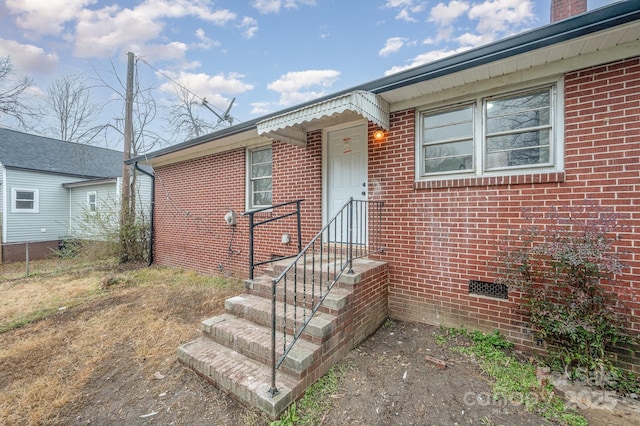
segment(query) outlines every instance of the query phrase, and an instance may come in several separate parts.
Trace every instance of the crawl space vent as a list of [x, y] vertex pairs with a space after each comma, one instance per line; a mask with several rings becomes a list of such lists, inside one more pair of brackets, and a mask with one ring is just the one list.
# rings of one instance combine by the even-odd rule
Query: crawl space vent
[[508, 289], [506, 285], [489, 282], [470, 280], [469, 283], [469, 294], [480, 295], [500, 299], [508, 300]]

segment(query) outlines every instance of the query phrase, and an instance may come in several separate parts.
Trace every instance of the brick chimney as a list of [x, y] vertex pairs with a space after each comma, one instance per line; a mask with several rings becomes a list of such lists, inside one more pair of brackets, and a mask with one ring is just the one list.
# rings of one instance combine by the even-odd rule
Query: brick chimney
[[551, 0], [551, 9], [550, 22], [552, 23], [558, 21], [583, 13], [587, 11], [587, 0]]

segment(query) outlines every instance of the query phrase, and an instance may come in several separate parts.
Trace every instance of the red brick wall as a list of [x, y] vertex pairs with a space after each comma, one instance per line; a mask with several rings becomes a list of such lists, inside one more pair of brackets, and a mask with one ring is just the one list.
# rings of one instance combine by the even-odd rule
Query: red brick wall
[[[525, 225], [522, 209], [577, 204], [587, 198], [626, 216], [627, 229], [621, 243], [632, 252], [623, 259], [629, 265], [615, 290], [623, 301], [634, 333], [640, 332], [638, 289], [640, 285], [640, 60], [636, 58], [565, 75], [565, 172], [498, 178], [458, 179], [436, 183], [415, 183], [415, 111], [409, 110], [394, 112], [391, 117], [391, 129], [382, 141], [369, 140], [369, 199], [385, 201], [385, 254], [380, 258], [389, 262], [389, 313], [395, 319], [453, 326], [467, 326], [487, 330], [499, 329], [522, 346], [534, 346], [525, 320], [517, 310], [517, 298], [499, 300], [467, 294], [469, 280], [494, 281], [496, 277], [491, 266], [497, 254], [497, 239]], [[247, 277], [248, 219], [240, 216], [230, 254], [228, 248], [232, 235], [222, 217], [229, 208], [241, 213], [245, 207], [245, 150], [239, 150], [157, 168], [156, 205], [156, 262], [212, 274], [222, 272]], [[304, 148], [276, 142], [273, 146], [273, 203], [279, 203], [302, 197], [303, 245], [320, 229], [322, 193], [322, 135], [320, 131], [309, 135], [308, 146]], [[280, 223], [271, 224], [257, 230], [257, 260], [293, 253], [297, 244], [294, 219], [290, 218]], [[282, 232], [290, 234], [293, 241], [287, 246], [281, 243]], [[273, 213], [262, 213], [258, 219], [272, 217]]]
[[587, 11], [587, 0], [551, 0], [551, 7], [550, 22], [554, 22], [565, 19], [578, 14], [583, 13]]
[[565, 172], [504, 179], [482, 179], [453, 180], [435, 185], [414, 184], [414, 109], [397, 112], [391, 116], [391, 131], [383, 142], [370, 144], [369, 175], [371, 185], [378, 188], [376, 196], [385, 201], [386, 240], [387, 253], [381, 258], [390, 262], [389, 308], [391, 317], [402, 320], [457, 326], [465, 325], [487, 330], [498, 328], [521, 345], [532, 346], [533, 342], [514, 300], [504, 301], [468, 295], [468, 280], [494, 281], [495, 277], [490, 266], [497, 254], [498, 238], [523, 225], [522, 208], [579, 205], [586, 197], [626, 217], [627, 232], [623, 236], [622, 245], [634, 252], [623, 259], [629, 265], [621, 279], [623, 285], [615, 289], [624, 303], [635, 333], [640, 332], [640, 305], [638, 290], [640, 282], [640, 60], [636, 58], [568, 74], [565, 78]]
[[[232, 151], [156, 168], [155, 256], [156, 264], [185, 268], [207, 274], [225, 274], [244, 278], [248, 277], [248, 216], [239, 216], [245, 209], [246, 175], [246, 162], [245, 149], [237, 149]], [[277, 142], [273, 143], [273, 204], [286, 202], [299, 198], [305, 200], [301, 204], [303, 222], [303, 245], [319, 230], [321, 225], [322, 175], [321, 132], [309, 135], [308, 147], [304, 148]], [[297, 230], [295, 217], [257, 227], [255, 234], [255, 261], [267, 260], [273, 255], [289, 255], [295, 253], [297, 246]], [[255, 218], [256, 222], [294, 210], [293, 206], [274, 211], [257, 214]], [[238, 213], [238, 224], [234, 230], [225, 223], [224, 215], [230, 208]], [[282, 233], [290, 234], [291, 244], [281, 244]]]

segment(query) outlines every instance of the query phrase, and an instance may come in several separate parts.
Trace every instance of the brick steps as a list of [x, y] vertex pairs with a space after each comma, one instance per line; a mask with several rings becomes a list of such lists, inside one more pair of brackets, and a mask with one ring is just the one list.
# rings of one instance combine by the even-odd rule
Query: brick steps
[[218, 387], [232, 394], [249, 405], [260, 408], [274, 417], [284, 410], [294, 399], [294, 390], [300, 385], [301, 381], [292, 378], [285, 374], [279, 374], [277, 384], [279, 394], [273, 397], [267, 392], [271, 387], [271, 369], [264, 364], [254, 361], [239, 353], [206, 337], [200, 337], [195, 340], [178, 347], [178, 357], [181, 362]]
[[[282, 356], [285, 338], [288, 345], [293, 340], [292, 335], [308, 318], [308, 324], [277, 371], [276, 384], [279, 393], [274, 397], [268, 392], [271, 388], [272, 314], [272, 282], [269, 276], [259, 277], [247, 284], [247, 292], [225, 300], [225, 313], [205, 320], [201, 324], [203, 336], [178, 348], [179, 360], [221, 389], [249, 405], [259, 408], [275, 419], [312, 384], [366, 336], [374, 331], [386, 317], [386, 305], [379, 303], [386, 301], [386, 272], [381, 274], [383, 263], [360, 258], [354, 265], [355, 274], [345, 274], [326, 297], [322, 305], [311, 319], [311, 295], [304, 296], [304, 284], [295, 287], [287, 282], [286, 305], [282, 302], [285, 297], [282, 282], [278, 287], [276, 310], [276, 359]], [[319, 299], [320, 292], [315, 288], [313, 298]], [[274, 264], [274, 273], [283, 266]], [[285, 316], [287, 334], [283, 335]], [[306, 291], [311, 292], [312, 287], [307, 285]]]
[[[235, 316], [243, 318], [262, 326], [267, 327], [272, 327], [271, 315], [272, 303], [270, 299], [250, 294], [244, 294], [230, 298], [225, 301], [225, 311]], [[336, 321], [336, 316], [323, 312], [318, 312], [309, 322], [302, 336], [305, 340], [314, 341], [320, 343], [328, 337], [332, 329], [332, 324]], [[287, 304], [288, 305], [277, 304], [276, 309], [276, 322], [278, 331], [282, 332], [282, 326], [286, 315], [287, 321], [287, 332], [293, 332], [293, 325], [299, 326], [300, 317], [306, 311], [303, 307]], [[298, 322], [294, 324], [294, 315], [298, 313]], [[311, 314], [310, 310], [306, 309], [307, 316]]]
[[[286, 300], [291, 303], [295, 300], [297, 305], [311, 307], [314, 302], [318, 300], [322, 292], [326, 292], [327, 286], [327, 282], [321, 286], [317, 283], [308, 282], [298, 282], [295, 286], [292, 281], [287, 284]], [[320, 309], [323, 311], [334, 315], [339, 313], [347, 307], [348, 299], [353, 290], [347, 288], [341, 287], [341, 283], [337, 283], [328, 295]], [[264, 276], [254, 280], [251, 284], [251, 294], [271, 299], [272, 295], [272, 280], [268, 277]], [[281, 303], [284, 299], [282, 290], [277, 292], [277, 300]]]
[[[269, 366], [271, 359], [271, 348], [272, 340], [271, 329], [229, 314], [222, 314], [202, 322], [202, 329], [205, 335], [217, 343], [221, 344], [255, 361]], [[299, 380], [313, 364], [316, 356], [319, 352], [319, 345], [300, 339], [280, 366], [279, 370]], [[280, 333], [276, 333], [276, 358], [278, 359], [282, 356], [285, 337]], [[286, 335], [286, 341], [290, 343], [293, 339], [292, 335]]]

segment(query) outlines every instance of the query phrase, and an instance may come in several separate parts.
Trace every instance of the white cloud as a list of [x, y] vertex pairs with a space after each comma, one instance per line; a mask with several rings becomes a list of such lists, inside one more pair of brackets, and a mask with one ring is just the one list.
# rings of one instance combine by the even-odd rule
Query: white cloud
[[248, 17], [244, 17], [239, 27], [243, 29], [245, 38], [250, 39], [254, 37], [258, 30], [258, 26], [257, 22], [254, 18]]
[[388, 8], [409, 7], [413, 6], [413, 0], [387, 0], [386, 4], [385, 2], [385, 7]]
[[[242, 81], [244, 75], [236, 73], [209, 75], [205, 73], [197, 73], [181, 72], [177, 73], [170, 71], [162, 71], [162, 73], [179, 82], [201, 96], [212, 96], [218, 93], [233, 95], [239, 94], [253, 89], [253, 85]], [[171, 87], [173, 83], [164, 83], [159, 88], [164, 91], [172, 91]]]
[[209, 50], [212, 47], [220, 47], [221, 43], [217, 41], [210, 39], [202, 28], [198, 28], [195, 33], [196, 37], [200, 42], [196, 46], [205, 50]]
[[457, 40], [461, 46], [475, 47], [487, 44], [492, 42], [496, 39], [493, 34], [476, 34], [466, 33], [459, 36]]
[[[212, 9], [210, 0], [146, 0], [129, 8], [113, 4], [95, 9], [90, 8], [97, 0], [7, 0], [7, 7], [10, 15], [15, 15], [16, 24], [34, 37], [49, 35], [58, 35], [74, 42], [74, 52], [79, 58], [112, 56], [127, 50], [140, 52], [146, 56], [167, 59], [175, 59], [184, 55], [190, 46], [180, 42], [158, 42], [162, 36], [167, 20], [191, 17], [219, 26], [223, 26], [237, 19], [237, 15], [226, 9]], [[196, 46], [206, 49], [214, 43], [201, 33], [196, 34], [201, 42]]]
[[446, 26], [450, 25], [453, 21], [464, 14], [469, 9], [469, 5], [465, 2], [456, 0], [452, 0], [446, 5], [443, 3], [439, 3], [431, 9], [429, 21], [435, 22], [439, 25]]
[[387, 39], [385, 45], [378, 53], [379, 56], [387, 56], [398, 51], [405, 45], [406, 39], [402, 37], [394, 37]]
[[59, 60], [56, 54], [47, 53], [40, 47], [29, 44], [22, 44], [12, 40], [0, 39], [0, 56], [10, 56], [11, 60], [17, 71], [28, 75], [34, 73], [51, 74], [58, 65]]
[[426, 64], [440, 59], [460, 53], [469, 49], [470, 48], [465, 46], [450, 50], [435, 50], [424, 53], [417, 56], [413, 59], [411, 63], [405, 66], [395, 66], [385, 72], [385, 76], [386, 75], [394, 74], [411, 68]]
[[469, 18], [478, 21], [477, 27], [477, 31], [484, 34], [507, 31], [525, 24], [534, 18], [533, 10], [531, 0], [488, 0], [481, 3], [473, 5], [470, 9], [468, 14]]
[[290, 9], [297, 9], [301, 5], [309, 5], [311, 6], [316, 4], [315, 0], [254, 0], [251, 4], [259, 13], [263, 14], [276, 13], [280, 12], [281, 8]]
[[[163, 80], [166, 75], [181, 85], [187, 88], [201, 98], [206, 98], [209, 103], [221, 109], [227, 109], [231, 97], [252, 90], [254, 86], [243, 81], [244, 75], [236, 73], [210, 75], [203, 73], [199, 73], [163, 71], [157, 76]], [[160, 85], [159, 90], [165, 93], [176, 94], [176, 89], [174, 83], [167, 82]]]
[[253, 115], [264, 115], [269, 113], [273, 111], [273, 105], [268, 102], [255, 102], [250, 104], [252, 108], [251, 109], [250, 113]]
[[[148, 45], [152, 41], [160, 38], [167, 18], [179, 18], [192, 16], [222, 26], [237, 18], [235, 14], [227, 10], [211, 11], [204, 1], [174, 0], [148, 0], [132, 9], [122, 9], [117, 6], [111, 6], [96, 10], [85, 9], [78, 14], [77, 18], [75, 48], [75, 54], [80, 57], [97, 57], [112, 56], [122, 51], [129, 50], [143, 53], [147, 56], [153, 56], [147, 50], [153, 50], [157, 59], [177, 59], [176, 53], [180, 51], [184, 54], [189, 47], [181, 43], [182, 50], [174, 43]], [[162, 52], [166, 52], [166, 57], [162, 57]]]
[[257, 9], [259, 13], [265, 14], [272, 13], [278, 13], [282, 5], [280, 0], [256, 0], [250, 5], [256, 9]]
[[6, 0], [6, 6], [10, 15], [16, 15], [15, 21], [18, 26], [29, 33], [40, 35], [61, 34], [64, 30], [65, 23], [74, 20], [78, 13], [88, 6], [96, 3], [96, 0]]
[[282, 75], [279, 79], [268, 84], [267, 88], [280, 94], [279, 106], [286, 106], [304, 102], [316, 98], [320, 97], [326, 94], [326, 89], [331, 87], [340, 76], [340, 72], [335, 70], [308, 70], [306, 71], [292, 72]]
[[400, 9], [395, 18], [396, 20], [400, 20], [408, 22], [418, 22], [418, 19], [413, 16], [419, 13], [426, 9], [426, 4], [419, 1], [411, 0], [388, 0], [383, 7], [391, 9]]

